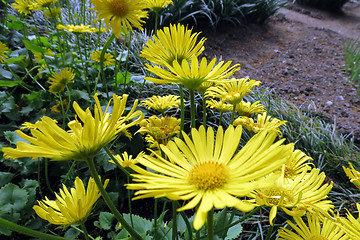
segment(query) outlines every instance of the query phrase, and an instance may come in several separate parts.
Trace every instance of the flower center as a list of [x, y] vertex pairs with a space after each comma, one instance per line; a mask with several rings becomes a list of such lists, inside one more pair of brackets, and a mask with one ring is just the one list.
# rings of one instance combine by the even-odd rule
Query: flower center
[[262, 205], [264, 204], [270, 206], [274, 206], [285, 205], [290, 203], [293, 202], [293, 197], [290, 191], [286, 189], [284, 189], [280, 187], [273, 187], [266, 189], [262, 189], [260, 194], [258, 194], [258, 198], [257, 200], [261, 206]]
[[218, 163], [212, 162], [206, 162], [194, 166], [192, 170], [190, 171], [189, 176], [189, 183], [196, 186], [199, 190], [209, 190], [213, 189], [218, 188], [225, 184], [228, 178], [229, 173], [228, 170], [227, 166]]
[[306, 239], [309, 240], [327, 240], [329, 239], [325, 237], [320, 235], [313, 235], [308, 238]]
[[125, 0], [115, 0], [110, 3], [110, 10], [113, 15], [121, 18], [127, 15], [128, 11], [128, 7], [124, 1]]

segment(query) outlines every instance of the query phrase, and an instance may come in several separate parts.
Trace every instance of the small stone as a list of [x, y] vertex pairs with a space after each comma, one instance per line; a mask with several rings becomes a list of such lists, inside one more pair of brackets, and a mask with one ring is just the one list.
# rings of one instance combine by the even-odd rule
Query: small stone
[[327, 100], [326, 105], [330, 106], [334, 104], [333, 103], [332, 101], [328, 101]]

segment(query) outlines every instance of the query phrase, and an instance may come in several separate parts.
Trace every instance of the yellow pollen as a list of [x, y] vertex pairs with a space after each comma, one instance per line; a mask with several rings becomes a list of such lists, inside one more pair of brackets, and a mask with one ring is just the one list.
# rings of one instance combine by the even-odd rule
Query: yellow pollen
[[206, 162], [194, 166], [192, 170], [190, 171], [189, 176], [189, 183], [196, 186], [197, 189], [202, 190], [208, 190], [218, 188], [225, 184], [228, 178], [229, 173], [228, 170], [227, 166], [214, 162]]
[[113, 0], [110, 4], [110, 11], [113, 15], [121, 18], [127, 15], [128, 11], [128, 7], [124, 1], [125, 0]]

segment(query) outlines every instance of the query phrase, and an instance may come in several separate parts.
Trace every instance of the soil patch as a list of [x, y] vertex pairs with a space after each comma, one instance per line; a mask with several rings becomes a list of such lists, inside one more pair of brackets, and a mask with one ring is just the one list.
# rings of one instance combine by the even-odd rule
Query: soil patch
[[350, 137], [354, 137], [356, 143], [360, 143], [360, 96], [344, 71], [343, 43], [360, 37], [360, 1], [351, 1], [344, 5], [342, 12], [338, 13], [332, 13], [303, 6], [294, 3], [290, 3], [273, 16], [263, 25], [250, 24], [245, 27], [223, 26], [218, 32], [203, 32], [206, 38], [204, 55], [210, 58], [215, 57], [241, 64], [242, 68], [235, 77], [248, 77], [261, 81], [263, 87], [272, 88], [282, 97], [294, 103], [302, 109], [314, 111], [321, 115], [326, 121], [336, 124], [339, 132]]

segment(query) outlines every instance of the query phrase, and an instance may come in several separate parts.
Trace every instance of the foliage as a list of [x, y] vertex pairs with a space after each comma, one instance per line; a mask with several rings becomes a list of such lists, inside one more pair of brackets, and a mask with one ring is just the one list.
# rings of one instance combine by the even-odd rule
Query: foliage
[[356, 39], [351, 39], [346, 43], [343, 44], [345, 63], [345, 70], [350, 76], [350, 80], [356, 85], [359, 90], [360, 86], [360, 38]]

